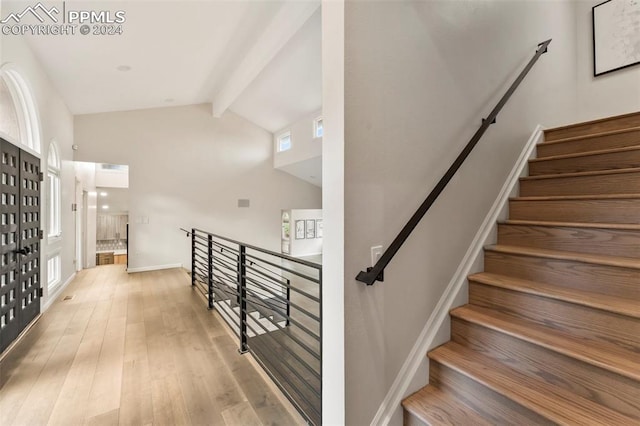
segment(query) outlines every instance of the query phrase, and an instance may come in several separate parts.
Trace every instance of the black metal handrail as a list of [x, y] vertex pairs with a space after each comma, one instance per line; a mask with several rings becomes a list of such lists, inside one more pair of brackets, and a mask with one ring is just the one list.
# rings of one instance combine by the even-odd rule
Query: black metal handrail
[[180, 228], [191, 240], [192, 265], [191, 286], [203, 296], [209, 309], [215, 309], [238, 337], [240, 354], [250, 353], [300, 412], [309, 424], [320, 425], [322, 416], [322, 266], [316, 263], [289, 256], [200, 230]]
[[383, 273], [386, 267], [433, 204], [458, 170], [491, 124], [495, 123], [498, 114], [541, 55], [547, 52], [551, 39], [539, 44], [535, 54], [491, 112], [486, 119], [482, 119], [482, 124], [456, 159], [425, 200], [385, 251], [373, 267], [369, 267], [366, 272], [361, 270], [355, 279], [372, 286], [376, 281], [384, 281]]

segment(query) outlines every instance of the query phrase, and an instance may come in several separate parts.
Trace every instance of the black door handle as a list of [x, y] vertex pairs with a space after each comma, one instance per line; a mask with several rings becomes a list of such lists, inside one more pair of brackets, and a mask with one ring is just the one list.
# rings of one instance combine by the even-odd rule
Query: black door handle
[[26, 255], [30, 254], [31, 251], [29, 247], [26, 247], [15, 251], [15, 253], [21, 254], [26, 256]]

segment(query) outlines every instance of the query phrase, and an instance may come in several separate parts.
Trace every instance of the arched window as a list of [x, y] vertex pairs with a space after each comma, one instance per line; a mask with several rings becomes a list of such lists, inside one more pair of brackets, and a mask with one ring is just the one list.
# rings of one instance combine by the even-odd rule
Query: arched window
[[61, 165], [60, 156], [55, 141], [51, 141], [49, 148], [47, 164], [48, 162], [47, 173], [49, 194], [48, 213], [48, 238], [61, 237], [61, 183], [60, 179]]
[[41, 152], [40, 136], [37, 109], [30, 88], [25, 80], [11, 64], [7, 64], [0, 69], [0, 135], [16, 145], [20, 145], [37, 154]]

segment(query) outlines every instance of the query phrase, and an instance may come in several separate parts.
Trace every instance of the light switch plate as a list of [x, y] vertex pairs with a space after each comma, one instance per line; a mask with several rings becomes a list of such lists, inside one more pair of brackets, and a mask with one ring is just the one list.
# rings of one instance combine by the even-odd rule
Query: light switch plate
[[383, 253], [383, 246], [379, 245], [380, 246], [375, 246], [371, 247], [371, 266], [374, 266], [375, 264], [382, 255]]

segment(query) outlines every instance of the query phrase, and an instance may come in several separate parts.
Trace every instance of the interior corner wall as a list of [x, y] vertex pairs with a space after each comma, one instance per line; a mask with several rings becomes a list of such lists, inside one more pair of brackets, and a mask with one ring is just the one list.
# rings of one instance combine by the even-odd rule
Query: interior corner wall
[[[191, 254], [190, 240], [179, 228], [197, 228], [280, 252], [281, 210], [295, 208], [321, 208], [321, 189], [273, 168], [272, 135], [268, 132], [229, 111], [220, 118], [212, 118], [210, 105], [195, 105], [75, 116], [76, 160], [128, 165], [130, 209], [129, 267], [135, 269], [166, 267], [181, 264], [190, 270]], [[238, 199], [250, 199], [250, 208], [238, 208]]]
[[593, 40], [592, 7], [601, 4], [603, 0], [575, 1], [576, 16], [577, 60], [578, 65], [577, 72], [577, 88], [579, 121], [595, 119], [632, 112], [640, 111], [640, 64], [595, 77], [593, 73]]
[[[62, 98], [37, 59], [33, 54], [23, 37], [12, 35], [2, 35], [2, 64], [11, 63], [26, 81], [34, 96], [39, 118], [41, 146], [41, 169], [46, 174], [48, 149], [52, 139], [56, 139], [61, 159], [61, 213], [62, 238], [53, 243], [48, 243], [47, 239], [43, 240], [41, 271], [41, 278], [44, 290], [43, 302], [46, 307], [52, 295], [49, 295], [46, 283], [48, 282], [46, 263], [48, 255], [58, 252], [61, 256], [61, 283], [66, 283], [75, 272], [75, 219], [71, 211], [71, 205], [75, 199], [75, 170], [72, 162], [73, 128], [73, 117]], [[47, 236], [47, 229], [46, 214], [42, 214], [41, 226]], [[43, 200], [42, 204], [43, 212], [48, 202], [46, 188], [42, 192]]]
[[323, 221], [324, 227], [323, 246], [322, 329], [322, 344], [324, 349], [322, 356], [322, 420], [325, 425], [346, 425], [345, 418], [346, 403], [345, 396], [345, 320], [344, 303], [345, 291], [344, 268], [345, 241], [344, 216], [344, 183], [345, 163], [344, 159], [345, 137], [344, 131], [345, 121], [345, 89], [344, 82], [345, 60], [345, 0], [322, 0], [322, 96], [324, 127], [322, 150], [323, 162], [322, 166], [323, 192]]
[[[494, 1], [392, 1], [364, 2], [346, 1], [345, 20], [345, 71], [344, 248], [346, 424], [365, 425], [371, 422], [456, 269], [535, 125], [555, 126], [572, 121], [576, 107], [575, 17], [573, 4], [568, 1], [538, 2]], [[548, 53], [543, 55], [453, 180], [385, 271], [385, 280], [369, 287], [355, 280], [357, 273], [370, 265], [370, 247], [380, 245], [387, 247], [466, 144], [504, 92], [535, 53], [538, 43], [553, 38]], [[401, 409], [396, 407], [395, 424], [402, 421]]]
[[[274, 167], [279, 168], [294, 163], [305, 161], [313, 158], [322, 156], [322, 138], [315, 138], [313, 133], [314, 131], [314, 120], [322, 115], [322, 111], [318, 110], [312, 114], [309, 114], [284, 128], [274, 133]], [[290, 150], [279, 152], [277, 150], [277, 138], [288, 130], [291, 134], [292, 145]]]

